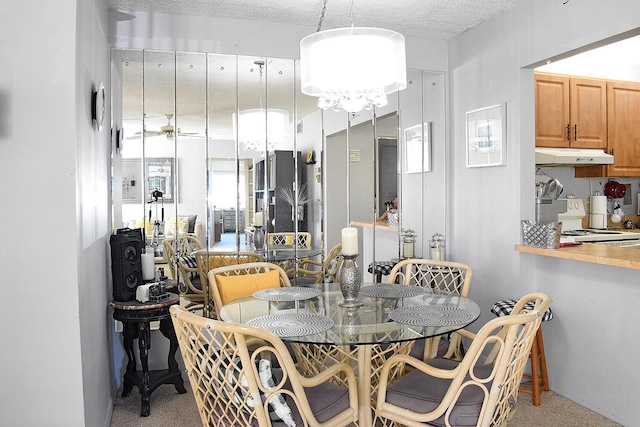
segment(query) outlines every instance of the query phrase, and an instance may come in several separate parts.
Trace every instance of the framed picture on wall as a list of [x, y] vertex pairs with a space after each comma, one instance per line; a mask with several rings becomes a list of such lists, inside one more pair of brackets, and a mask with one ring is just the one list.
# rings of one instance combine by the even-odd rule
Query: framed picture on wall
[[141, 203], [143, 199], [142, 193], [144, 192], [142, 176], [143, 176], [142, 163], [141, 159], [122, 159], [122, 199], [123, 203]]
[[[123, 159], [122, 164], [122, 199], [123, 203], [140, 203], [144, 200], [148, 201], [151, 197], [153, 191], [160, 191], [163, 195], [163, 201], [168, 202], [173, 202], [174, 198], [175, 172], [175, 164], [173, 158], [147, 158], [145, 162], [145, 169], [142, 168], [142, 160], [138, 158], [136, 159]], [[146, 185], [144, 185], [144, 175], [147, 180]]]
[[506, 165], [506, 103], [499, 104], [474, 110], [466, 113], [466, 167], [482, 167]]
[[146, 165], [147, 187], [147, 199], [155, 191], [159, 191], [162, 193], [164, 202], [174, 202], [175, 173], [174, 158], [146, 158]]
[[413, 126], [404, 130], [405, 144], [405, 157], [406, 173], [412, 173], [429, 172], [432, 170], [431, 163], [431, 123], [427, 122], [420, 125]]

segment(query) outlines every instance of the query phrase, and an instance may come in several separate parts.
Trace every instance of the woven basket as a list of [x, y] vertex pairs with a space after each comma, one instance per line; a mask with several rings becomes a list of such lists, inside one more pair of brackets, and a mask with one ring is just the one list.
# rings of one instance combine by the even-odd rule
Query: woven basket
[[551, 249], [558, 249], [560, 242], [561, 222], [540, 223], [532, 220], [522, 220], [522, 227], [523, 245]]

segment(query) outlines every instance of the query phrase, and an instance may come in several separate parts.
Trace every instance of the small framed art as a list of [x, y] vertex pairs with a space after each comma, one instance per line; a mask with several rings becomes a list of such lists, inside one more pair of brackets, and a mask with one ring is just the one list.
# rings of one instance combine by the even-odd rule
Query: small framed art
[[482, 167], [506, 165], [506, 103], [499, 104], [474, 110], [466, 113], [466, 167]]

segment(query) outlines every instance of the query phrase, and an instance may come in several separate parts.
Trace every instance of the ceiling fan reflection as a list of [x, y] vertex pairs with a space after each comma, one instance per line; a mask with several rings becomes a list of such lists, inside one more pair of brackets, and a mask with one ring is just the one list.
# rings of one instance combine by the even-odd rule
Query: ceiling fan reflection
[[[167, 139], [172, 139], [175, 133], [175, 129], [171, 122], [174, 116], [173, 114], [165, 114], [167, 120], [167, 124], [160, 127], [160, 130], [156, 131], [150, 130], [146, 130], [146, 126], [145, 124], [144, 135], [146, 137], [150, 137], [166, 135]], [[177, 133], [180, 136], [187, 136], [194, 137], [203, 136], [195, 132], [181, 132], [180, 128], [178, 128]], [[130, 140], [136, 139], [140, 139], [142, 135], [142, 132], [136, 132], [133, 136], [126, 138]]]

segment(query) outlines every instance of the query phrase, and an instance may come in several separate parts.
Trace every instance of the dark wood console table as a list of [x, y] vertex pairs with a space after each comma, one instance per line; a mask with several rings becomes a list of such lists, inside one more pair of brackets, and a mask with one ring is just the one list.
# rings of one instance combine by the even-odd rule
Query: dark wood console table
[[[175, 356], [178, 346], [177, 340], [169, 312], [169, 306], [179, 303], [179, 296], [171, 293], [171, 297], [160, 302], [151, 302], [141, 303], [137, 301], [122, 302], [112, 301], [110, 305], [114, 310], [113, 317], [123, 323], [123, 342], [128, 361], [124, 378], [122, 397], [129, 396], [134, 385], [138, 387], [141, 397], [141, 416], [150, 416], [150, 395], [159, 386], [165, 384], [173, 384], [179, 394], [186, 393], [182, 377]], [[162, 334], [170, 341], [168, 360], [168, 369], [149, 371], [148, 366], [148, 354], [150, 347], [150, 325], [151, 321], [159, 321]], [[142, 368], [140, 373], [137, 369], [137, 362], [133, 344], [134, 339], [138, 339], [139, 351]]]

